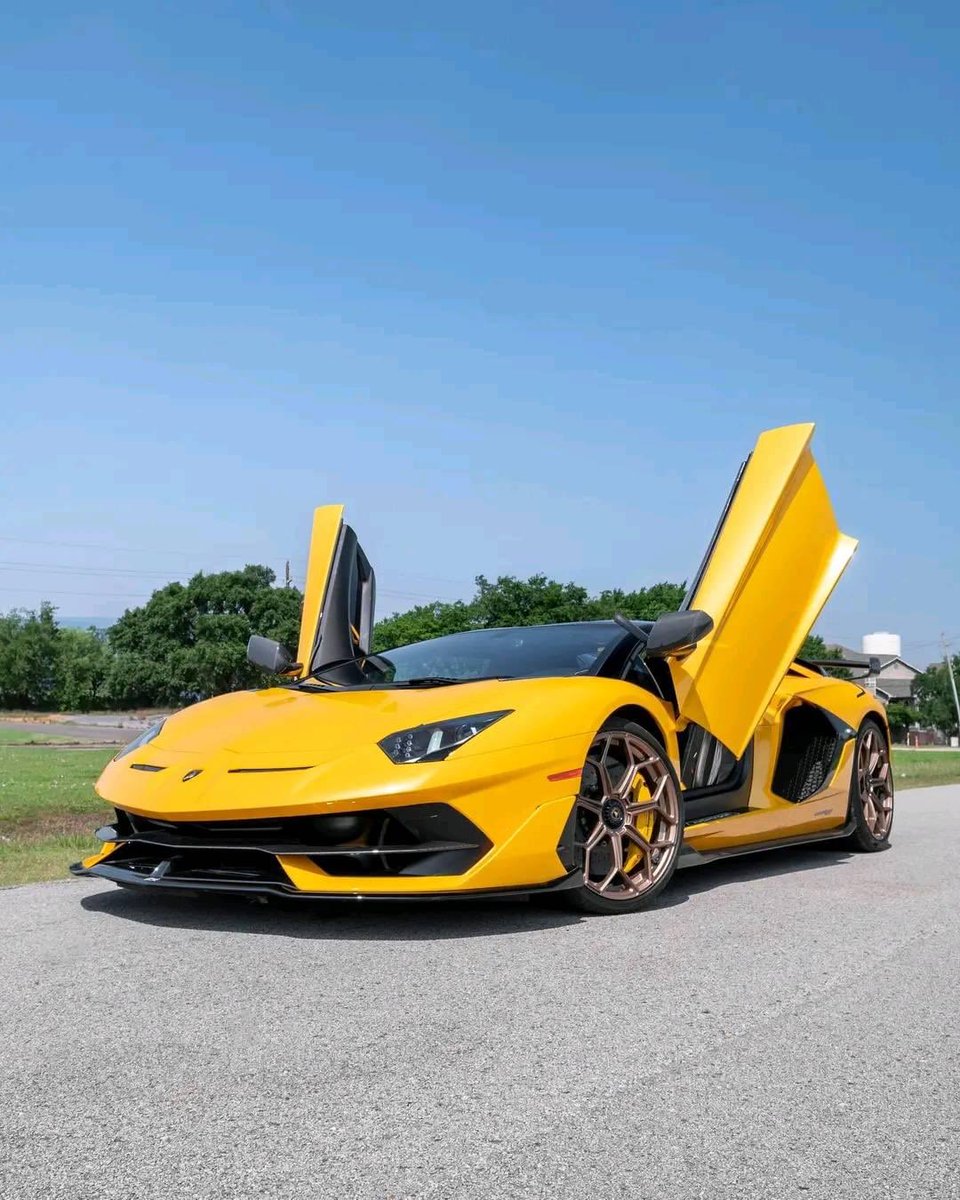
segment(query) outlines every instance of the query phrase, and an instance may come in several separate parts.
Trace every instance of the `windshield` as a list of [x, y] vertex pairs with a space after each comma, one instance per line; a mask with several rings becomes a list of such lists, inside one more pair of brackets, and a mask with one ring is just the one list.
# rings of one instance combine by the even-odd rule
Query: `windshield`
[[346, 686], [359, 683], [357, 672], [362, 673], [364, 684], [389, 686], [415, 680], [455, 682], [494, 677], [566, 676], [593, 673], [606, 658], [611, 649], [624, 638], [624, 632], [613, 620], [564, 624], [479, 630], [453, 634], [393, 649], [341, 670], [337, 669], [322, 673], [322, 677]]

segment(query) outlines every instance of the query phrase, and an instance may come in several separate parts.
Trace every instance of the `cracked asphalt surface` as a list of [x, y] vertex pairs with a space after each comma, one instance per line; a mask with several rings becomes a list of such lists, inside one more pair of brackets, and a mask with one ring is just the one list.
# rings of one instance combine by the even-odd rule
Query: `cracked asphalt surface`
[[891, 851], [868, 857], [828, 847], [767, 854], [680, 873], [658, 908], [635, 916], [587, 919], [530, 903], [277, 910], [268, 907], [134, 895], [93, 880], [37, 885], [0, 891], [0, 1196], [23, 1198], [290, 1198], [551, 1197], [960, 1197], [960, 895], [956, 849], [960, 786], [900, 793]]

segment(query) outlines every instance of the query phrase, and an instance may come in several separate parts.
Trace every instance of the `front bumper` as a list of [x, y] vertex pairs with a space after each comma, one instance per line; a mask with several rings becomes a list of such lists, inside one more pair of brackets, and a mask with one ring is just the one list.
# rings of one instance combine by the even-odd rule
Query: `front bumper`
[[97, 830], [103, 849], [72, 867], [73, 874], [97, 876], [135, 887], [310, 898], [388, 898], [520, 893], [578, 885], [573, 873], [578, 861], [571, 845], [573, 798], [559, 797], [536, 805], [516, 821], [498, 841], [460, 809], [444, 802], [401, 804], [362, 810], [320, 810], [295, 816], [174, 820], [117, 808], [115, 823]]
[[[104, 848], [77, 865], [76, 872], [115, 877], [98, 868], [127, 872], [117, 882], [154, 887], [160, 879], [186, 890], [225, 891], [323, 897], [512, 894], [560, 884], [578, 864], [561, 851], [578, 787], [570, 768], [584, 758], [580, 738], [564, 738], [517, 749], [401, 769], [392, 765], [375, 746], [373, 758], [359, 750], [350, 770], [332, 765], [294, 771], [287, 763], [237, 766], [235, 757], [209, 757], [196, 778], [196, 758], [166, 752], [149, 771], [140, 763], [113, 762], [98, 783], [98, 793], [117, 809], [116, 827], [99, 831]], [[390, 829], [366, 830], [359, 838], [316, 836], [319, 823], [390, 818]], [[230, 851], [230, 861], [210, 861], [207, 852]]]

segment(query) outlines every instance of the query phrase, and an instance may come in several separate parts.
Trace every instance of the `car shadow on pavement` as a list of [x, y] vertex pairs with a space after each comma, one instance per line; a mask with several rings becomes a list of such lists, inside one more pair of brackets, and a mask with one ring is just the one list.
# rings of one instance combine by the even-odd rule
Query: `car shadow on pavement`
[[667, 890], [658, 900], [656, 906], [664, 908], [688, 902], [707, 892], [737, 883], [748, 883], [812, 870], [821, 871], [841, 865], [854, 857], [850, 850], [833, 840], [799, 847], [770, 850], [754, 854], [721, 859], [677, 872]]
[[[159, 927], [244, 933], [319, 940], [384, 941], [428, 941], [492, 936], [561, 928], [592, 919], [560, 906], [557, 898], [510, 898], [491, 900], [298, 902], [288, 901], [255, 902], [239, 898], [175, 896], [113, 889], [85, 896], [80, 904], [88, 911]], [[822, 871], [842, 864], [852, 856], [845, 848], [829, 843], [722, 860], [677, 872], [668, 889], [648, 909], [652, 913], [695, 901], [714, 889], [813, 870]]]
[[428, 901], [316, 901], [278, 900], [265, 903], [240, 898], [145, 895], [113, 889], [84, 897], [80, 904], [87, 910], [155, 926], [195, 930], [235, 932], [320, 940], [428, 941], [491, 936], [556, 928], [579, 923], [583, 915], [520, 898]]

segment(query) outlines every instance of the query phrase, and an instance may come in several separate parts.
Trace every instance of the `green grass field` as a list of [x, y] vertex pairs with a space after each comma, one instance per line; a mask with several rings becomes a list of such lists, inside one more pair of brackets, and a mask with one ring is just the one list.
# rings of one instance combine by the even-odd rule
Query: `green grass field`
[[[0, 736], [0, 887], [66, 877], [68, 865], [93, 851], [99, 846], [92, 833], [112, 811], [95, 795], [93, 781], [114, 752], [114, 748], [66, 749], [28, 744], [21, 734], [19, 744], [9, 736]], [[897, 789], [960, 782], [960, 751], [931, 751], [898, 749], [894, 750], [894, 773]]]
[[92, 833], [111, 811], [92, 790], [94, 780], [115, 751], [111, 748], [64, 750], [34, 746], [10, 745], [7, 738], [0, 747], [0, 886], [64, 877], [70, 863], [92, 852], [98, 845]]
[[896, 787], [900, 789], [939, 785], [960, 782], [960, 751], [909, 749], [898, 747], [893, 751], [893, 768]]

